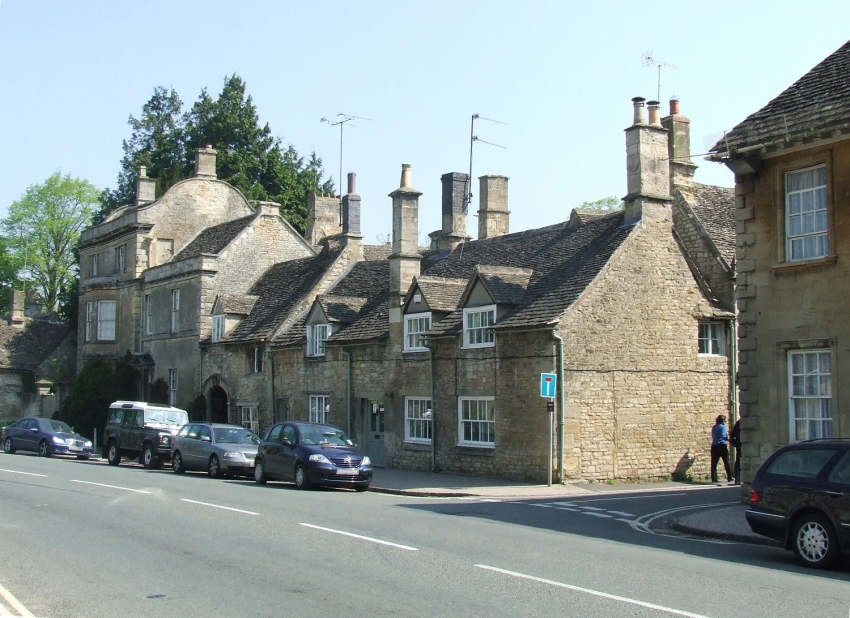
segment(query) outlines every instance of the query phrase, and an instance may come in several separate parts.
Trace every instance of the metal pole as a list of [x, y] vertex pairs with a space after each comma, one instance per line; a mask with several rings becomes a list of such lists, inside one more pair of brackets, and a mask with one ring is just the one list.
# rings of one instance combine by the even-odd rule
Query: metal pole
[[339, 223], [342, 224], [342, 207], [343, 183], [342, 179], [343, 161], [343, 135], [344, 121], [340, 121], [340, 151], [339, 174], [339, 193], [340, 197], [339, 212]]
[[467, 193], [466, 197], [467, 211], [472, 199], [471, 189], [472, 171], [473, 153], [474, 131], [474, 121], [479, 115], [474, 113], [471, 117], [470, 140], [469, 170], [469, 174], [467, 182]]
[[[552, 480], [552, 469], [553, 447], [554, 432], [553, 428], [554, 424], [554, 410], [548, 413], [549, 419], [549, 435], [548, 444], [549, 442], [548, 467], [549, 471], [548, 476], [548, 486], [551, 487], [553, 483]], [[550, 398], [550, 400], [554, 407], [554, 398]]]

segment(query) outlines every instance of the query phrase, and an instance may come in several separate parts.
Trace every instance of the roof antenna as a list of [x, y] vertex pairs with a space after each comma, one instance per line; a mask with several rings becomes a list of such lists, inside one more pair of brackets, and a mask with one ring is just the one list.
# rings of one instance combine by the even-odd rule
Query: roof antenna
[[468, 213], [468, 208], [472, 201], [473, 195], [471, 191], [472, 168], [473, 156], [473, 144], [477, 141], [504, 149], [508, 148], [495, 143], [480, 139], [477, 135], [474, 135], [474, 124], [476, 120], [483, 120], [507, 126], [507, 123], [500, 121], [483, 117], [478, 114], [473, 114], [471, 117], [470, 144], [469, 167], [469, 175], [467, 181], [467, 187], [465, 205], [465, 209]]
[[[335, 116], [340, 119], [335, 121], [324, 117], [320, 118], [320, 122], [324, 122], [332, 126], [340, 126], [340, 146], [339, 169], [339, 176], [338, 180], [339, 186], [340, 203], [339, 210], [339, 220], [342, 225], [342, 209], [341, 200], [343, 193], [343, 182], [342, 178], [343, 160], [343, 131], [345, 124], [355, 119], [371, 121], [372, 119], [343, 113], [339, 113]], [[358, 125], [350, 125], [355, 128]]]
[[661, 80], [661, 71], [662, 67], [677, 68], [676, 66], [659, 60], [653, 57], [653, 50], [651, 50], [642, 54], [641, 59], [642, 66], [646, 67], [651, 66], [657, 66], [658, 70], [657, 93], [657, 101], [661, 100], [660, 94]]

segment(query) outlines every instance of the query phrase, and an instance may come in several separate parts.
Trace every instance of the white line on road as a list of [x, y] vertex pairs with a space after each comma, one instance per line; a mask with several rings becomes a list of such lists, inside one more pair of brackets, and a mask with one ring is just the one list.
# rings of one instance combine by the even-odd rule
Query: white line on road
[[150, 494], [153, 492], [148, 491], [129, 488], [99, 483], [79, 480], [72, 480], [71, 482], [86, 484], [127, 491], [138, 493], [146, 494]]
[[550, 504], [532, 503], [528, 504], [531, 506], [545, 508], [552, 508], [554, 507]]
[[603, 511], [606, 510], [598, 507], [583, 506], [579, 506], [579, 508], [589, 511]]
[[593, 590], [520, 573], [480, 564], [477, 564], [476, 567], [523, 579], [539, 582], [574, 591], [588, 594], [612, 600], [639, 606], [650, 609], [687, 617], [692, 618], [707, 618], [706, 616], [650, 603]]
[[[30, 618], [34, 616], [25, 606], [21, 603], [7, 590], [0, 584], [0, 595], [21, 615], [19, 616]], [[2, 608], [1, 604], [0, 608]]]
[[562, 510], [574, 512], [581, 512], [579, 509], [575, 508], [559, 506], [557, 507], [552, 507], [559, 510]]
[[46, 478], [47, 476], [48, 475], [25, 472], [4, 469], [0, 469], [0, 472], [4, 472], [18, 474], [33, 476]]
[[180, 500], [189, 503], [217, 508], [232, 511], [250, 515], [258, 516], [260, 514], [258, 513], [229, 507], [208, 503], [196, 501], [188, 499], [182, 499]]
[[579, 498], [581, 504], [593, 502], [605, 502], [617, 500], [626, 500], [641, 499], [643, 500], [648, 499], [673, 497], [687, 495], [684, 493], [664, 493], [666, 494], [648, 496], [640, 495], [621, 497], [592, 499], [587, 500]]
[[609, 510], [607, 512], [615, 515], [619, 515], [623, 517], [635, 517], [635, 515], [626, 512]]
[[611, 518], [614, 516], [603, 513], [593, 512], [589, 512], [583, 511], [582, 514], [601, 518]]
[[418, 551], [418, 549], [411, 547], [377, 539], [346, 532], [305, 523], [301, 523], [302, 526], [346, 536], [385, 545], [399, 548], [410, 551]]

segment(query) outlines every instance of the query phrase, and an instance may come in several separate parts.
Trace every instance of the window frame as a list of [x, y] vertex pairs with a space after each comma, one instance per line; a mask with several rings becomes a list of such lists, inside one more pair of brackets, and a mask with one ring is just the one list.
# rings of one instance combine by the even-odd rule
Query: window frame
[[175, 333], [179, 331], [180, 323], [179, 317], [180, 305], [180, 288], [171, 289], [171, 332]]
[[226, 325], [226, 316], [223, 314], [213, 315], [212, 324], [211, 341], [215, 343], [220, 341], [224, 338]]
[[263, 350], [262, 346], [252, 346], [247, 349], [248, 363], [248, 373], [262, 373], [263, 369]]
[[[421, 334], [430, 329], [432, 317], [432, 312], [418, 312], [420, 313], [406, 314], [404, 317], [404, 329], [403, 352], [420, 352], [429, 350], [423, 345], [410, 345], [410, 336], [419, 337], [420, 342], [426, 338]], [[410, 332], [410, 323], [417, 322], [424, 319], [428, 321], [426, 327], [420, 331]]]
[[94, 253], [90, 254], [89, 259], [89, 269], [90, 277], [95, 277], [99, 276], [99, 253]]
[[126, 245], [120, 245], [115, 248], [115, 273], [122, 273], [126, 272]]
[[[330, 408], [330, 398], [329, 394], [316, 393], [308, 395], [308, 418], [310, 422], [321, 424], [328, 424]], [[318, 403], [323, 403], [324, 405], [320, 411]]]
[[[97, 341], [115, 341], [117, 334], [117, 304], [116, 300], [107, 299], [97, 300]], [[104, 314], [103, 307], [112, 305], [112, 317], [111, 321], [112, 327], [111, 338], [105, 330], [106, 325], [110, 323], [103, 316]]]
[[[249, 430], [258, 435], [259, 435], [259, 423], [258, 406], [244, 406], [240, 406], [240, 412], [241, 426]], [[246, 411], [247, 413], [247, 422], [246, 419]]]
[[179, 385], [179, 377], [177, 368], [168, 368], [169, 390], [169, 405], [172, 407], [177, 407], [177, 396]]
[[[830, 245], [831, 233], [830, 229], [829, 170], [826, 162], [782, 171], [782, 185], [784, 212], [784, 263], [798, 263], [824, 259], [830, 255]], [[819, 189], [823, 189], [824, 199], [823, 208], [813, 208], [811, 215], [816, 216], [818, 212], [822, 212], [824, 219], [823, 229], [808, 233], [801, 232], [791, 237], [791, 216], [803, 216], [802, 205], [799, 213], [792, 214], [790, 204], [791, 195], [799, 195], [802, 201], [804, 193], [816, 193]], [[805, 239], [813, 237], [826, 236], [826, 246], [823, 254], [808, 255], [801, 257], [792, 257], [792, 241], [799, 239]], [[819, 169], [824, 169], [824, 180], [823, 184], [811, 188], [789, 191], [789, 182], [792, 175], [813, 171]]]
[[86, 305], [85, 316], [84, 337], [84, 341], [88, 342], [92, 341], [92, 326], [94, 311], [94, 301], [87, 301]]
[[[702, 321], [698, 323], [698, 355], [702, 357], [720, 357], [726, 355], [726, 324], [721, 321]], [[712, 337], [712, 332], [709, 332], [708, 336], [703, 336], [703, 327], [708, 327], [710, 331], [717, 330], [716, 337]], [[702, 344], [704, 341], [709, 343], [709, 351], [703, 351]], [[715, 340], [718, 350], [712, 351]]]
[[[324, 357], [326, 354], [326, 347], [325, 343], [332, 333], [332, 325], [328, 323], [312, 324], [307, 327], [307, 357]], [[324, 329], [324, 339], [317, 337], [317, 333], [319, 329]], [[321, 343], [321, 350], [319, 350], [318, 343]]]
[[[494, 449], [496, 436], [495, 427], [496, 418], [495, 401], [493, 396], [463, 396], [458, 398], [458, 429], [457, 444], [461, 446], [477, 448], [485, 448]], [[464, 420], [463, 415], [463, 404], [466, 402], [485, 402], [489, 404], [487, 408], [492, 407], [492, 420], [472, 419]], [[465, 423], [486, 423], [492, 426], [492, 441], [472, 440], [465, 439], [464, 424]]]
[[[433, 405], [430, 397], [405, 396], [404, 401], [404, 441], [410, 443], [427, 444], [431, 444], [433, 437]], [[424, 405], [424, 409], [419, 409], [420, 417], [411, 417], [411, 403], [415, 408], [417, 404]], [[426, 428], [422, 433], [427, 434], [427, 437], [415, 436], [412, 434], [421, 432], [410, 431], [414, 425]]]
[[[787, 379], [787, 392], [786, 397], [789, 427], [789, 442], [798, 442], [811, 439], [824, 437], [828, 438], [834, 436], [835, 423], [834, 390], [834, 356], [831, 347], [816, 347], [812, 348], [800, 348], [787, 351], [786, 365]], [[820, 354], [826, 354], [829, 364], [829, 374], [818, 371], [815, 375], [804, 373], [794, 374], [794, 357], [818, 355], [818, 369], [820, 369]], [[821, 393], [814, 395], [795, 395], [794, 384], [794, 377], [801, 377], [805, 380], [806, 376], [811, 377], [816, 376], [819, 392], [823, 385], [821, 380], [822, 376], [828, 376], [828, 397]], [[794, 400], [813, 401], [829, 401], [829, 417], [823, 416], [823, 409], [821, 404], [821, 416], [813, 418], [798, 416]], [[805, 436], [797, 436], [797, 421], [803, 422], [807, 421], [819, 423], [821, 427], [820, 435], [808, 435], [808, 428]], [[829, 435], [825, 435], [823, 431], [826, 425], [829, 429]]]
[[[496, 322], [497, 316], [496, 304], [491, 304], [474, 307], [464, 307], [463, 312], [463, 343], [462, 348], [466, 349], [487, 348], [495, 346], [495, 331], [492, 329]], [[492, 321], [490, 325], [481, 327], [469, 328], [467, 322], [468, 316], [475, 314], [483, 314], [485, 313], [492, 313]], [[492, 340], [474, 343], [470, 341], [472, 333], [480, 331], [485, 335], [488, 331]]]
[[151, 294], [145, 294], [145, 335], [153, 335], [153, 300]]

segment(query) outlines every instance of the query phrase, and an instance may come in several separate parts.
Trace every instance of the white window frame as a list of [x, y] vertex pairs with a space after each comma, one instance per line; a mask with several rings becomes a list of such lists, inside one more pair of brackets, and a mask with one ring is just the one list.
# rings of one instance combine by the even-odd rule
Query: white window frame
[[261, 373], [263, 369], [263, 350], [261, 346], [257, 346], [248, 348], [249, 373]]
[[171, 289], [171, 332], [173, 333], [178, 332], [180, 324], [179, 323], [180, 295], [180, 289]]
[[[495, 448], [495, 409], [494, 396], [476, 396], [474, 397], [458, 397], [458, 445], [485, 448]], [[468, 435], [472, 436], [477, 426], [479, 435], [483, 425], [488, 428], [487, 433], [493, 440], [475, 440], [471, 438], [466, 438], [467, 433], [464, 428], [468, 423], [470, 430]], [[470, 419], [464, 419], [464, 403], [469, 403]], [[492, 410], [492, 419], [486, 419], [487, 410]], [[485, 418], [480, 417], [482, 403], [484, 406]]]
[[324, 424], [328, 424], [330, 397], [326, 394], [311, 394], [309, 397], [309, 422]]
[[[495, 343], [495, 333], [492, 328], [496, 320], [496, 304], [483, 306], [463, 308], [463, 348], [479, 348], [494, 347]], [[492, 314], [490, 325], [469, 327], [469, 321], [475, 321], [475, 315]], [[480, 341], [472, 341], [475, 339], [480, 339]]]
[[433, 433], [433, 408], [431, 399], [423, 397], [405, 397], [405, 442], [431, 444]]
[[[830, 348], [810, 348], [812, 349], [789, 350], [787, 360], [788, 387], [789, 435], [791, 442], [824, 437], [832, 437], [834, 429], [834, 410], [832, 393], [833, 369], [832, 354]], [[795, 364], [802, 370], [796, 372]]]
[[430, 329], [431, 321], [431, 312], [424, 312], [405, 315], [404, 320], [404, 339], [403, 352], [414, 352], [427, 351], [426, 347], [422, 345], [423, 337], [422, 333]]
[[225, 337], [226, 317], [223, 313], [219, 315], [214, 315], [212, 322], [212, 342], [218, 342]]
[[259, 434], [259, 419], [256, 406], [240, 406], [241, 424], [244, 428], [248, 429], [256, 434]]
[[[827, 172], [826, 165], [821, 164], [784, 173], [785, 207], [785, 237], [786, 259], [789, 263], [823, 258], [829, 254], [829, 238]], [[792, 178], [811, 173], [815, 174], [823, 170], [823, 183], [800, 189], [790, 189]], [[795, 253], [795, 247], [799, 247], [799, 253]], [[813, 183], [819, 181], [813, 177]], [[807, 249], [807, 240], [811, 246]], [[796, 206], [791, 204], [796, 201]]]
[[94, 277], [99, 276], [99, 253], [94, 253], [89, 256], [90, 268], [90, 277]]
[[178, 377], [178, 368], [169, 368], [169, 405], [176, 408], [177, 402], [177, 397], [179, 384]]
[[116, 248], [115, 262], [116, 264], [116, 273], [124, 273], [126, 268], [126, 245], [121, 245]]
[[722, 322], [700, 322], [698, 325], [698, 352], [699, 356], [725, 356], [725, 324]]
[[311, 357], [320, 357], [325, 355], [325, 343], [332, 332], [332, 328], [331, 324], [316, 324], [307, 326], [308, 351], [307, 355]]
[[[97, 302], [97, 341], [115, 341], [116, 337], [116, 327], [117, 309], [115, 300], [101, 300]], [[107, 316], [109, 310], [104, 309], [111, 306], [111, 320]]]
[[153, 335], [153, 310], [152, 295], [148, 293], [145, 297], [145, 331], [146, 335]]
[[86, 304], [85, 317], [85, 331], [84, 338], [86, 342], [91, 341], [92, 329], [92, 325], [94, 309], [94, 302], [89, 300]]

